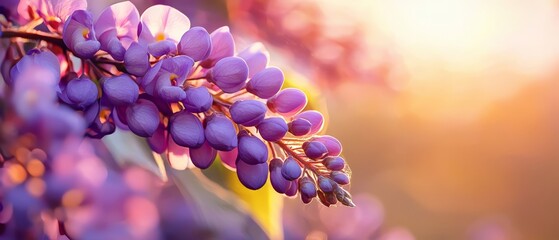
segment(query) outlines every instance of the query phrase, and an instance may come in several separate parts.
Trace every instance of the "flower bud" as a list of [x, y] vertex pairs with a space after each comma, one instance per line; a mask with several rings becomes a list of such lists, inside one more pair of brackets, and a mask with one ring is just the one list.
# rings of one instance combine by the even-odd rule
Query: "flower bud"
[[96, 84], [90, 79], [87, 76], [83, 75], [79, 78], [76, 78], [69, 81], [65, 89], [67, 98], [76, 106], [80, 108], [80, 109], [84, 109], [90, 105], [97, 100], [98, 96], [98, 89]]
[[262, 43], [258, 42], [254, 43], [242, 51], [237, 54], [237, 56], [243, 58], [247, 63], [249, 70], [249, 77], [251, 78], [257, 73], [265, 69], [268, 63], [270, 57], [268, 52]]
[[241, 100], [234, 102], [230, 108], [231, 117], [233, 121], [239, 124], [246, 126], [255, 126], [264, 120], [267, 109], [264, 103], [256, 100]]
[[268, 165], [266, 162], [258, 164], [252, 165], [245, 162], [241, 160], [237, 160], [236, 165], [237, 169], [236, 173], [241, 183], [246, 187], [250, 189], [255, 190], [260, 188], [266, 183], [268, 176]]
[[317, 195], [317, 191], [316, 187], [314, 183], [309, 177], [305, 176], [306, 177], [301, 177], [299, 180], [299, 190], [301, 194], [302, 197], [312, 200], [312, 198], [316, 197]]
[[243, 161], [248, 164], [258, 164], [265, 163], [268, 158], [268, 149], [266, 145], [258, 138], [253, 136], [249, 136], [248, 134], [242, 132], [239, 134], [238, 153], [238, 159]]
[[118, 106], [125, 106], [134, 103], [138, 99], [139, 93], [139, 88], [135, 81], [127, 75], [123, 73], [123, 75], [113, 77], [105, 78], [102, 84], [103, 89], [103, 93], [113, 105]]
[[217, 151], [213, 148], [211, 147], [207, 141], [205, 141], [203, 145], [201, 147], [197, 148], [191, 148], [190, 151], [190, 156], [192, 161], [195, 166], [202, 169], [206, 169], [211, 166], [211, 165], [214, 161], [217, 155]]
[[228, 118], [221, 114], [213, 114], [205, 119], [205, 136], [209, 144], [214, 148], [220, 151], [229, 151], [237, 147], [238, 143], [236, 130], [232, 122]]
[[345, 166], [345, 162], [344, 159], [338, 156], [329, 156], [331, 157], [326, 157], [323, 161], [324, 166], [330, 170], [337, 171], [343, 170]]
[[205, 68], [210, 68], [214, 66], [216, 62], [224, 58], [233, 56], [235, 47], [233, 36], [231, 35], [229, 27], [225, 26], [220, 28], [219, 28], [210, 34], [211, 42], [211, 49], [209, 55], [206, 60], [201, 62], [201, 66]]
[[350, 181], [348, 175], [340, 171], [332, 171], [330, 175], [330, 178], [337, 183], [342, 185], [346, 185], [349, 184]]
[[193, 27], [183, 34], [177, 47], [179, 54], [185, 55], [191, 57], [195, 61], [200, 61], [205, 59], [209, 56], [211, 49], [211, 41], [210, 36], [206, 29], [201, 27]]
[[291, 181], [285, 179], [282, 174], [281, 171], [283, 165], [283, 161], [279, 158], [275, 158], [270, 161], [269, 167], [270, 175], [270, 180], [271, 184], [275, 191], [279, 193], [285, 193], [289, 188], [291, 184]]
[[288, 189], [286, 190], [285, 194], [290, 197], [294, 197], [297, 193], [299, 188], [299, 185], [298, 180], [293, 180], [290, 185]]
[[323, 176], [319, 176], [318, 179], [318, 185], [321, 191], [325, 192], [326, 193], [330, 193], [334, 191], [336, 183], [332, 180]]
[[310, 122], [311, 124], [311, 129], [309, 133], [307, 134], [315, 134], [322, 130], [324, 122], [324, 118], [322, 114], [319, 112], [315, 110], [308, 110], [300, 113], [295, 116], [294, 119], [304, 119]]
[[303, 136], [309, 134], [311, 130], [312, 125], [311, 124], [308, 120], [300, 118], [294, 120], [288, 124], [289, 130], [289, 132], [296, 136]]
[[101, 49], [109, 53], [116, 61], [122, 61], [127, 48], [128, 48], [133, 41], [137, 40], [137, 27], [140, 21], [140, 15], [134, 4], [129, 1], [122, 2], [116, 3], [104, 9], [98, 17], [94, 25], [96, 36], [101, 45]]
[[335, 138], [329, 135], [324, 135], [322, 136], [318, 136], [311, 139], [311, 141], [315, 141], [320, 142], [324, 144], [328, 150], [328, 156], [338, 156], [342, 151], [342, 146], [340, 142]]
[[284, 77], [283, 73], [279, 68], [275, 67], [269, 67], [257, 73], [248, 81], [247, 86], [247, 91], [261, 98], [266, 99], [273, 97], [280, 90], [282, 86], [284, 81]]
[[148, 144], [152, 150], [153, 151], [159, 154], [162, 154], [166, 150], [168, 146], [167, 135], [168, 134], [166, 129], [164, 125], [160, 123], [158, 127], [152, 136], [148, 138], [147, 139]]
[[124, 56], [124, 64], [127, 71], [131, 74], [137, 76], [144, 76], [150, 67], [149, 58], [149, 54], [146, 47], [135, 42], [133, 42], [125, 53]]
[[139, 99], [136, 103], [131, 105], [127, 107], [126, 112], [126, 117], [130, 130], [137, 135], [143, 137], [148, 137], [152, 136], [158, 127], [160, 122], [159, 112], [155, 104], [150, 101], [143, 99]]
[[204, 133], [204, 129], [199, 119], [191, 113], [186, 111], [182, 111], [177, 113], [176, 113], [170, 118], [169, 129], [170, 134], [174, 141], [179, 145], [185, 147], [193, 148], [197, 148], [201, 147], [205, 140]]
[[319, 159], [325, 156], [328, 152], [327, 148], [326, 147], [323, 143], [316, 141], [312, 141], [308, 142], [305, 142], [302, 146], [306, 156], [312, 159]]
[[283, 116], [288, 117], [295, 115], [299, 112], [306, 106], [307, 102], [307, 98], [305, 94], [301, 90], [293, 88], [287, 88], [282, 90], [276, 95], [268, 100], [267, 104], [271, 111], [278, 113]]
[[63, 32], [63, 40], [65, 44], [77, 57], [87, 59], [92, 58], [96, 52], [100, 49], [100, 44], [97, 40], [95, 36], [95, 32], [93, 29], [93, 20], [91, 15], [88, 11], [82, 10], [75, 10], [72, 14], [66, 21], [64, 25]]
[[283, 118], [279, 117], [271, 117], [264, 119], [259, 125], [258, 123], [257, 128], [262, 138], [267, 141], [273, 142], [281, 140], [284, 137], [288, 130], [288, 126]]
[[216, 84], [223, 92], [228, 93], [234, 93], [245, 87], [245, 83], [248, 75], [248, 68], [244, 60], [240, 58], [236, 57], [227, 57], [219, 60], [211, 70], [208, 80]]
[[281, 171], [282, 175], [285, 179], [290, 181], [298, 179], [302, 174], [302, 170], [299, 164], [293, 157], [289, 156], [285, 161], [283, 164]]
[[199, 87], [192, 87], [185, 90], [186, 95], [182, 102], [186, 110], [190, 112], [196, 113], [205, 112], [211, 108], [213, 102], [213, 98], [206, 87], [201, 86]]

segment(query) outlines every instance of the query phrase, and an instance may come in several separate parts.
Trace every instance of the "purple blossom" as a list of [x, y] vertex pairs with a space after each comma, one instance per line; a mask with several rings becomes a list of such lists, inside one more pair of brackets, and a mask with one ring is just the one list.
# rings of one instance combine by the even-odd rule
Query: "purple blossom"
[[120, 61], [124, 60], [126, 50], [133, 42], [137, 41], [137, 28], [140, 21], [139, 13], [135, 6], [129, 1], [124, 1], [122, 2], [116, 3], [104, 9], [99, 16], [95, 23], [95, 30], [96, 36], [101, 45], [101, 50], [107, 51], [114, 59]]
[[232, 34], [231, 36], [229, 27], [225, 26], [220, 28], [219, 28], [214, 31], [210, 34], [211, 42], [211, 49], [209, 55], [206, 60], [202, 61], [201, 65], [206, 68], [210, 68], [214, 66], [218, 61], [224, 58], [234, 56], [235, 45]]
[[95, 36], [95, 32], [93, 28], [93, 21], [92, 17], [90, 13], [84, 10], [75, 10], [69, 18], [65, 23], [63, 31], [63, 40], [66, 45], [77, 57], [82, 58], [91, 58], [99, 50], [101, 45], [97, 40]]
[[217, 85], [223, 92], [228, 93], [234, 93], [240, 90], [245, 87], [246, 81], [248, 74], [248, 67], [243, 59], [236, 57], [227, 57], [218, 61], [212, 69], [210, 73], [209, 80]]
[[283, 116], [288, 117], [292, 116], [298, 113], [306, 106], [307, 102], [307, 98], [305, 94], [301, 90], [293, 88], [288, 88], [282, 90], [276, 95], [268, 100], [267, 104], [271, 111], [281, 114]]
[[191, 57], [195, 61], [200, 61], [206, 59], [209, 55], [212, 49], [211, 40], [209, 33], [204, 28], [200, 27], [193, 27], [184, 33], [181, 38], [177, 47], [179, 54], [185, 55]]
[[266, 99], [273, 97], [280, 90], [282, 86], [284, 81], [284, 77], [283, 72], [278, 68], [274, 67], [270, 67], [260, 71], [250, 78], [247, 84], [247, 91], [248, 91], [261, 98]]
[[176, 52], [176, 45], [180, 40], [182, 36], [190, 27], [190, 20], [184, 14], [172, 7], [164, 5], [154, 5], [144, 11], [141, 16], [141, 24], [139, 30], [139, 41], [140, 43], [148, 46], [148, 51], [153, 55], [157, 57], [170, 53]]
[[131, 131], [140, 136], [145, 137], [149, 137], [153, 135], [157, 129], [160, 123], [159, 112], [155, 104], [150, 101], [143, 99], [138, 99], [137, 102], [127, 107], [126, 112], [126, 116], [129, 127]]
[[243, 58], [246, 62], [248, 66], [249, 70], [249, 78], [252, 78], [256, 74], [265, 69], [268, 63], [270, 58], [269, 53], [266, 49], [262, 43], [258, 42], [254, 43], [242, 51], [237, 54], [237, 56]]

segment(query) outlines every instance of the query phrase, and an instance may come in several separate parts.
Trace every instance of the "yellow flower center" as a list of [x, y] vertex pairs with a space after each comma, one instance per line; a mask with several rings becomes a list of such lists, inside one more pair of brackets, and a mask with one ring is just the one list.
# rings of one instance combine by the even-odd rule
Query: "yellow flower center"
[[164, 33], [157, 33], [155, 36], [156, 41], [159, 41], [157, 42], [164, 40], [166, 39], [164, 38], [166, 38]]

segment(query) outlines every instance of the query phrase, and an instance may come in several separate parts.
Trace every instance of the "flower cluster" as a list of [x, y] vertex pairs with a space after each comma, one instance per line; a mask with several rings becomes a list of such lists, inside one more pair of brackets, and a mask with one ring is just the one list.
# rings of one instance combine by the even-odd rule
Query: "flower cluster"
[[[146, 139], [153, 152], [164, 155], [176, 169], [192, 165], [203, 169], [208, 168], [219, 155], [223, 164], [235, 170], [241, 183], [249, 189], [259, 189], [269, 180], [277, 192], [290, 196], [300, 195], [303, 202], [308, 203], [316, 197], [326, 206], [338, 203], [353, 206], [350, 194], [341, 187], [350, 183], [346, 162], [340, 155], [343, 147], [335, 137], [317, 134], [323, 129], [324, 117], [319, 111], [306, 110], [307, 98], [304, 92], [295, 88], [283, 88], [284, 76], [280, 69], [268, 65], [270, 53], [258, 42], [237, 53], [233, 37], [228, 27], [222, 27], [210, 33], [202, 27], [192, 27], [189, 18], [171, 6], [157, 5], [148, 8], [141, 15], [133, 4], [127, 1], [110, 5], [97, 18], [86, 10], [86, 1], [21, 0], [16, 8], [9, 8], [8, 22], [3, 22], [2, 37], [12, 39], [2, 66], [2, 73], [7, 86], [6, 100], [22, 120], [22, 132], [31, 131], [39, 136], [39, 145], [49, 153], [55, 153], [62, 143], [54, 139], [67, 139], [66, 135], [100, 138], [113, 133], [116, 128], [124, 129]], [[34, 48], [25, 53], [24, 45], [19, 40], [34, 44]], [[15, 28], [15, 22], [22, 25]]]

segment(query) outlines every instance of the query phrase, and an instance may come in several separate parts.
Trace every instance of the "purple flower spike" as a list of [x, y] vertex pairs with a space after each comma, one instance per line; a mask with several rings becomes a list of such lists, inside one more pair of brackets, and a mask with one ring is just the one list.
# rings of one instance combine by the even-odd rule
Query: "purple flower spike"
[[201, 147], [205, 140], [204, 133], [204, 129], [199, 119], [191, 113], [186, 111], [182, 111], [174, 114], [170, 119], [170, 129], [169, 131], [173, 139], [178, 145], [191, 148], [197, 148]]
[[316, 141], [312, 141], [308, 142], [305, 142], [302, 146], [306, 156], [312, 159], [319, 159], [325, 156], [328, 154], [328, 150], [324, 144], [320, 142]]
[[251, 165], [265, 163], [268, 158], [268, 149], [264, 142], [262, 142], [258, 137], [250, 136], [245, 133], [240, 133], [238, 147], [238, 158], [244, 162], [248, 164], [253, 164]]
[[243, 100], [234, 102], [230, 108], [231, 117], [235, 123], [241, 124], [245, 126], [255, 126], [264, 120], [267, 109], [265, 104], [259, 101], [255, 100]]
[[243, 59], [236, 57], [228, 57], [222, 59], [218, 61], [212, 69], [210, 73], [209, 80], [216, 84], [223, 92], [228, 93], [234, 93], [245, 87], [246, 81], [248, 74], [248, 67]]
[[337, 183], [342, 185], [346, 185], [350, 183], [350, 181], [348, 175], [342, 172], [338, 171], [332, 171], [330, 175], [331, 179]]
[[345, 161], [342, 157], [336, 156], [332, 157], [326, 157], [323, 161], [324, 166], [330, 170], [337, 171], [344, 169], [345, 165]]
[[324, 119], [323, 115], [319, 112], [315, 110], [308, 110], [300, 113], [295, 116], [294, 119], [304, 119], [308, 120], [311, 124], [311, 129], [309, 133], [307, 134], [315, 134], [322, 130], [324, 123]]
[[281, 91], [275, 96], [269, 99], [267, 103], [269, 108], [274, 112], [276, 112], [283, 116], [288, 117], [295, 115], [299, 112], [306, 106], [307, 102], [307, 98], [305, 94], [301, 90], [293, 88], [286, 88]]
[[130, 130], [137, 135], [143, 137], [148, 137], [152, 136], [159, 126], [160, 120], [159, 112], [155, 104], [148, 100], [143, 99], [139, 99], [135, 104], [129, 106], [126, 110], [126, 117]]
[[69, 18], [65, 23], [63, 30], [63, 40], [67, 47], [78, 57], [88, 59], [94, 56], [94, 55], [100, 48], [100, 44], [97, 40], [95, 36], [95, 32], [93, 29], [93, 22], [92, 17], [90, 13], [84, 10], [75, 10]]
[[125, 74], [119, 76], [106, 78], [102, 83], [103, 90], [103, 94], [106, 95], [110, 102], [116, 106], [124, 106], [129, 105], [135, 102], [138, 98], [139, 92], [139, 88], [135, 81], [127, 75]]
[[289, 128], [289, 132], [296, 136], [303, 136], [309, 134], [311, 130], [312, 125], [309, 121], [305, 119], [300, 118], [294, 120], [288, 124]]
[[[305, 176], [299, 179], [299, 189], [302, 197], [306, 198], [310, 200], [315, 197], [317, 196], [317, 191], [316, 187], [314, 183], [310, 178]], [[309, 202], [304, 202], [307, 203]]]
[[221, 151], [229, 151], [237, 147], [238, 143], [236, 130], [232, 122], [228, 118], [221, 114], [214, 114], [206, 118], [205, 123], [205, 136], [210, 145], [214, 148]]
[[137, 27], [140, 21], [139, 13], [134, 4], [129, 1], [124, 1], [112, 5], [104, 9], [95, 23], [95, 28], [96, 36], [101, 45], [101, 50], [107, 51], [114, 59], [120, 61], [124, 60], [125, 52], [130, 45], [137, 40]]
[[237, 175], [241, 183], [246, 187], [253, 190], [259, 189], [266, 183], [268, 176], [268, 165], [266, 162], [254, 165], [248, 164], [241, 160], [237, 160], [236, 166], [237, 170]]
[[130, 73], [136, 76], [144, 76], [150, 67], [149, 58], [149, 54], [146, 47], [139, 44], [135, 42], [133, 42], [128, 49], [124, 55], [124, 62], [126, 70]]
[[217, 155], [217, 151], [213, 148], [211, 147], [207, 141], [205, 141], [203, 145], [201, 147], [197, 148], [191, 148], [190, 151], [190, 156], [192, 161], [195, 166], [202, 169], [206, 169], [211, 166], [211, 165], [214, 161]]
[[211, 41], [210, 36], [206, 29], [201, 27], [193, 27], [183, 34], [177, 47], [179, 54], [185, 55], [191, 57], [195, 61], [200, 61], [205, 59], [209, 56], [211, 49]]
[[284, 193], [288, 190], [291, 185], [291, 181], [286, 180], [283, 176], [281, 172], [282, 166], [283, 166], [283, 162], [280, 158], [275, 158], [270, 161], [269, 167], [270, 175], [270, 181], [274, 190], [278, 192], [279, 193]]
[[253, 44], [237, 54], [237, 56], [243, 58], [247, 63], [249, 70], [249, 78], [251, 78], [256, 74], [261, 71], [265, 69], [268, 63], [270, 58], [269, 53], [261, 42], [253, 43]]
[[233, 37], [230, 32], [229, 27], [226, 26], [219, 28], [210, 34], [211, 42], [211, 48], [210, 53], [206, 60], [201, 63], [201, 66], [205, 68], [210, 68], [214, 66], [218, 61], [224, 58], [233, 56], [234, 54], [235, 45]]
[[141, 23], [139, 31], [139, 40], [140, 44], [147, 45], [150, 53], [155, 56], [159, 56], [176, 51], [176, 43], [178, 43], [181, 37], [190, 27], [190, 20], [182, 13], [176, 9], [165, 5], [154, 5], [144, 11], [141, 16]]
[[338, 156], [342, 151], [342, 146], [340, 142], [335, 138], [329, 135], [323, 135], [325, 136], [320, 136], [312, 138], [311, 141], [315, 141], [320, 142], [324, 144], [328, 150], [328, 156]]
[[281, 140], [284, 137], [288, 130], [288, 126], [284, 119], [280, 117], [269, 117], [271, 118], [264, 119], [257, 127], [258, 130], [263, 139], [267, 141], [273, 142]]
[[211, 108], [213, 102], [213, 98], [206, 87], [202, 86], [200, 87], [192, 87], [185, 90], [185, 97], [182, 102], [186, 110], [190, 112], [196, 113], [205, 112]]
[[248, 81], [247, 86], [247, 91], [261, 98], [266, 99], [273, 97], [280, 90], [282, 86], [284, 81], [284, 77], [283, 73], [279, 68], [275, 67], [269, 67], [257, 73]]
[[282, 175], [285, 179], [290, 181], [298, 179], [302, 174], [302, 170], [300, 166], [296, 160], [291, 156], [289, 156], [285, 161], [282, 167], [281, 172]]
[[98, 89], [96, 84], [90, 79], [87, 76], [83, 75], [79, 78], [74, 79], [69, 81], [65, 89], [67, 98], [77, 107], [81, 109], [85, 109], [98, 99]]

